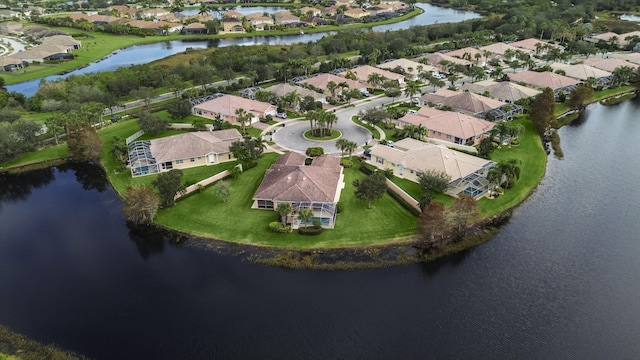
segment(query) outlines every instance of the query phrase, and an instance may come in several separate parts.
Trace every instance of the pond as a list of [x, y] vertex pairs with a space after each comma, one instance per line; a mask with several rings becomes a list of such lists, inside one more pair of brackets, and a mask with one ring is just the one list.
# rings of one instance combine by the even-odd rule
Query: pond
[[[177, 246], [160, 232], [128, 230], [121, 214], [122, 203], [107, 184], [99, 168], [89, 166], [61, 167], [0, 179], [0, 323], [44, 343], [54, 343], [96, 359], [174, 359], [178, 358], [271, 359], [328, 359], [333, 358], [400, 359], [495, 359], [500, 358], [545, 359], [635, 359], [640, 353], [640, 235], [640, 193], [636, 190], [640, 171], [637, 160], [640, 149], [640, 101], [635, 100], [611, 107], [592, 105], [576, 124], [560, 130], [565, 159], [549, 159], [546, 178], [492, 241], [467, 252], [428, 264], [415, 264], [375, 270], [339, 271], [296, 271], [252, 265], [236, 255], [242, 248], [221, 246], [211, 241], [189, 240]], [[226, 249], [221, 254], [206, 247]]]
[[[86, 67], [68, 73], [64, 75], [55, 75], [46, 77], [47, 82], [72, 75], [104, 71], [113, 71], [120, 67], [147, 63], [183, 52], [188, 48], [210, 48], [236, 45], [243, 46], [266, 44], [290, 44], [316, 41], [330, 33], [328, 32], [321, 33], [301, 34], [282, 36], [258, 36], [239, 38], [200, 40], [178, 40], [149, 44], [132, 46], [118, 51], [97, 62], [91, 63]], [[410, 19], [397, 23], [372, 27], [374, 31], [382, 31], [406, 29], [412, 26], [449, 22], [458, 22], [479, 17], [476, 13], [439, 7], [419, 3], [415, 5], [425, 10], [422, 14]], [[40, 80], [38, 79], [17, 84], [6, 86], [8, 91], [21, 93], [28, 97], [33, 96], [39, 88]], [[252, 8], [242, 8], [246, 10]]]

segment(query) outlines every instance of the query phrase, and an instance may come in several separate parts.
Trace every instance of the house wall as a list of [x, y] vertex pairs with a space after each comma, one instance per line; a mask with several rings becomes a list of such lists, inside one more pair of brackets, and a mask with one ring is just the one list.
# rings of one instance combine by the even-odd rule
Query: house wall
[[368, 162], [378, 168], [383, 169], [392, 169], [395, 176], [409, 180], [414, 182], [419, 183], [418, 172], [412, 169], [402, 167], [400, 164], [395, 164], [385, 159], [379, 157], [373, 154], [372, 157]]

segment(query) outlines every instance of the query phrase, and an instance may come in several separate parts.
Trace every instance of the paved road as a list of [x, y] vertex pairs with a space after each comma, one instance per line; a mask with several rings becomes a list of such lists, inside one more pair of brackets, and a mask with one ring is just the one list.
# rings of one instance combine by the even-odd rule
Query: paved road
[[[277, 143], [279, 147], [286, 149], [304, 153], [308, 147], [323, 147], [325, 153], [340, 154], [340, 150], [336, 148], [335, 144], [338, 139], [327, 141], [323, 141], [309, 140], [303, 137], [303, 133], [311, 128], [308, 121], [300, 120], [291, 120], [286, 122], [284, 127], [275, 126], [276, 130], [271, 139]], [[386, 97], [379, 97], [371, 99], [363, 100], [354, 103], [355, 107], [344, 109], [336, 109], [336, 114], [339, 120], [334, 124], [333, 128], [343, 132], [341, 137], [356, 142], [359, 148], [356, 153], [363, 150], [362, 146], [369, 144], [372, 139], [372, 135], [370, 131], [354, 123], [351, 119], [351, 117], [364, 109], [380, 106], [391, 101], [391, 99]]]

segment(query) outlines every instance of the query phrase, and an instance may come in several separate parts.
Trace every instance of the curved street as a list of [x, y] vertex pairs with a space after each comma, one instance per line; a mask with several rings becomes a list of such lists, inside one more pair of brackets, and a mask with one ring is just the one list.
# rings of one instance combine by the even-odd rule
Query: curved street
[[[323, 147], [325, 152], [331, 154], [340, 154], [340, 150], [336, 148], [335, 144], [338, 139], [324, 141], [310, 140], [303, 137], [304, 132], [310, 129], [310, 125], [308, 121], [302, 120], [288, 120], [274, 125], [265, 130], [266, 139], [269, 140], [269, 132], [276, 131], [271, 135], [271, 139], [282, 149], [305, 153], [306, 149], [310, 147]], [[335, 112], [338, 119], [333, 127], [342, 133], [341, 137], [355, 142], [359, 146], [355, 153], [363, 151], [362, 147], [366, 145], [372, 145], [373, 138], [370, 131], [354, 123], [351, 118], [362, 110], [382, 105], [392, 100], [387, 97], [382, 96], [380, 97], [367, 99], [354, 102], [355, 106], [345, 109], [340, 109], [336, 108]]]

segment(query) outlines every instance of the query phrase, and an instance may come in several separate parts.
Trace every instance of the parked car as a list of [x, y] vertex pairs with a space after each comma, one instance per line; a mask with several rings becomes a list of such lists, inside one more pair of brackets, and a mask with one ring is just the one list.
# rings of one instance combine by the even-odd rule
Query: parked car
[[279, 118], [284, 119], [288, 118], [287, 113], [285, 112], [281, 112], [283, 113], [276, 113], [276, 117]]
[[411, 100], [411, 104], [412, 103], [416, 105], [419, 105], [420, 103], [420, 99], [418, 98], [412, 98]]
[[369, 97], [370, 95], [370, 93], [366, 90], [361, 90], [361, 94], [365, 97]]

